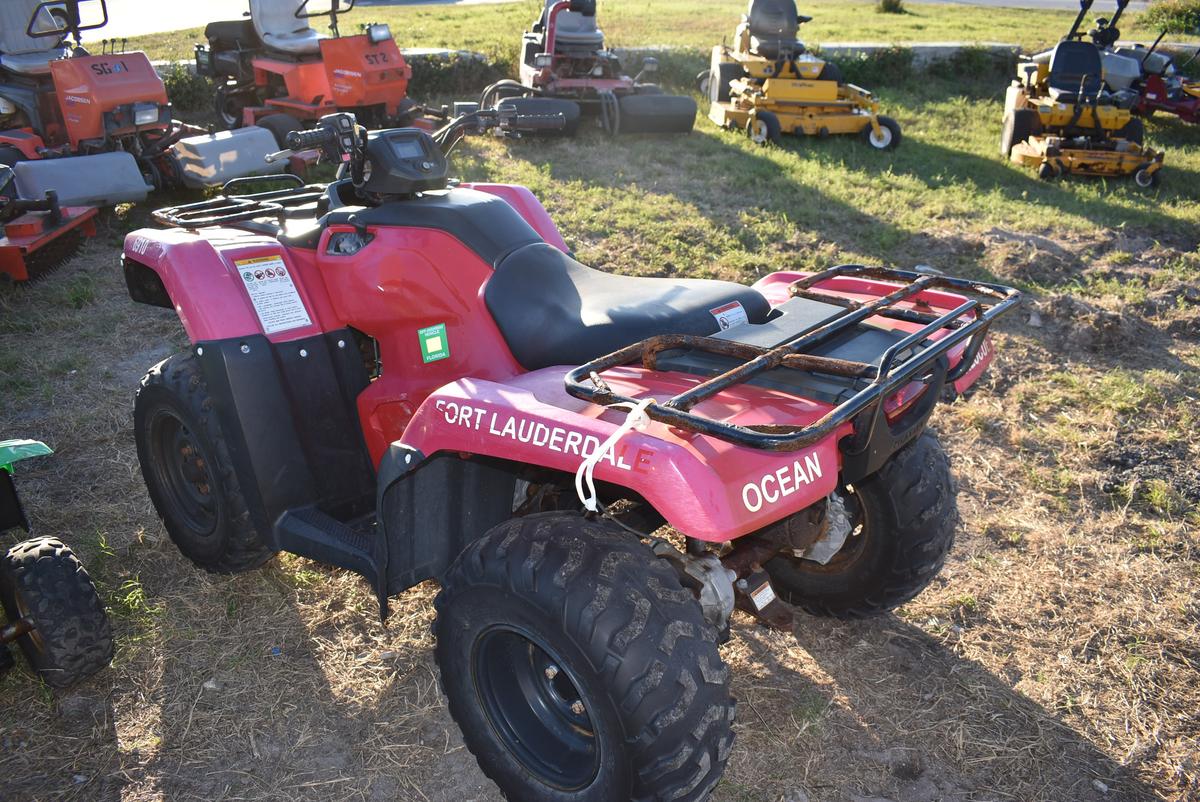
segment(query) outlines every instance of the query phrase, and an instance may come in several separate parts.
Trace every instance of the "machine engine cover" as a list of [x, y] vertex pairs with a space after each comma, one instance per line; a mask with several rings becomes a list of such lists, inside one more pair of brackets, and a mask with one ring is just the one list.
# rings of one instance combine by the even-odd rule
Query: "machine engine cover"
[[[101, 138], [105, 135], [104, 115], [121, 107], [139, 103], [153, 103], [166, 108], [168, 100], [164, 84], [144, 53], [133, 52], [113, 55], [78, 57], [53, 61], [50, 65], [71, 147], [77, 148], [81, 140]], [[160, 127], [156, 124], [145, 127]]]
[[185, 138], [173, 145], [170, 151], [178, 167], [178, 174], [185, 185], [191, 188], [221, 185], [232, 179], [254, 175], [278, 174], [285, 169], [287, 162], [282, 160], [267, 164], [265, 157], [278, 149], [274, 134], [263, 127], [250, 126], [234, 130]]
[[94, 206], [143, 201], [152, 189], [146, 182], [133, 156], [125, 151], [84, 156], [22, 161], [13, 166], [19, 197], [39, 200], [50, 190], [57, 191], [59, 203], [64, 206]]

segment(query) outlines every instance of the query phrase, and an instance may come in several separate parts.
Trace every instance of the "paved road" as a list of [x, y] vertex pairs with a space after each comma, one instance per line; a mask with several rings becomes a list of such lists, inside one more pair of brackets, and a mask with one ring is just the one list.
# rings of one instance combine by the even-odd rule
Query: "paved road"
[[[1078, 0], [951, 0], [957, 4], [1037, 10], [1065, 10], [1078, 12], [1079, 6]], [[1115, 3], [1109, 4], [1102, 1], [1092, 7], [1087, 17], [1089, 21], [1096, 16], [1114, 13]], [[1131, 0], [1126, 11], [1127, 14], [1145, 10], [1149, 4], [1143, 0]], [[922, 4], [947, 4], [947, 0], [904, 0], [908, 2]]]

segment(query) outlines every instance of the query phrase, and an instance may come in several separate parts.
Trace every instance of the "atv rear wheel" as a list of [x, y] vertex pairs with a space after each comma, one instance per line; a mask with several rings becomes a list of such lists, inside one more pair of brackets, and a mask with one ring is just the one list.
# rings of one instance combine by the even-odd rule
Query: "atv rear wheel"
[[791, 556], [777, 556], [765, 564], [777, 594], [785, 601], [816, 615], [843, 618], [860, 618], [884, 613], [916, 597], [938, 573], [953, 542], [957, 518], [955, 490], [945, 453], [933, 434], [926, 432], [892, 456], [879, 471], [858, 483], [838, 488], [852, 527], [844, 543], [826, 564]]
[[436, 601], [436, 657], [451, 712], [482, 769], [510, 799], [604, 802], [651, 799], [704, 800], [720, 778], [731, 747], [734, 703], [729, 694], [729, 672], [718, 654], [715, 631], [706, 623], [696, 597], [682, 587], [675, 572], [644, 545], [612, 525], [569, 514], [547, 513], [507, 521], [467, 547], [448, 571]]
[[881, 133], [876, 134], [872, 126], [864, 128], [861, 135], [864, 141], [876, 150], [895, 150], [902, 141], [901, 126], [892, 118], [881, 115], [877, 117]]
[[751, 141], [759, 145], [779, 145], [782, 140], [782, 132], [780, 120], [774, 113], [767, 111], [759, 111], [750, 117], [747, 123], [746, 132]]
[[153, 367], [142, 380], [135, 399], [134, 426], [139, 461], [149, 495], [169, 535], [183, 554], [199, 566], [213, 573], [234, 573], [254, 569], [269, 560], [273, 553], [263, 542], [253, 524], [231, 460], [222, 427], [194, 355], [176, 355]]
[[26, 618], [33, 629], [16, 640], [31, 666], [48, 685], [59, 688], [68, 687], [99, 671], [111, 661], [113, 652], [111, 626], [92, 580], [70, 548], [55, 538], [43, 537], [22, 542], [10, 549], [0, 561], [0, 601], [11, 624]]

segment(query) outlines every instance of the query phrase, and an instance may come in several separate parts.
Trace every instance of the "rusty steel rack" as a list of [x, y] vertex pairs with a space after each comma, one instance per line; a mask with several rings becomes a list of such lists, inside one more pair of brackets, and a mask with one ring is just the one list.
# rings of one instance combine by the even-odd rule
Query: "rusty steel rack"
[[[657, 370], [659, 353], [685, 348], [741, 360], [741, 364], [665, 401], [648, 404], [647, 417], [676, 428], [708, 435], [742, 446], [775, 451], [789, 451], [809, 446], [852, 421], [862, 449], [878, 428], [884, 401], [914, 379], [924, 380], [928, 386], [917, 406], [926, 418], [947, 382], [954, 382], [970, 369], [993, 321], [1020, 303], [1021, 293], [1010, 287], [917, 272], [859, 265], [840, 265], [791, 283], [789, 295], [839, 306], [843, 310], [794, 340], [769, 349], [730, 340], [690, 335], [661, 335], [641, 341], [576, 368], [565, 377], [570, 395], [601, 405], [640, 402], [617, 393], [600, 376], [606, 370], [639, 362], [648, 370]], [[691, 411], [697, 404], [777, 367], [870, 382], [812, 424], [802, 426], [780, 425], [741, 426], [718, 421]], [[808, 352], [873, 316], [923, 325], [887, 348], [875, 363], [838, 359]], [[863, 303], [816, 288], [818, 284], [840, 277], [904, 283], [892, 292]], [[943, 314], [922, 310], [920, 298], [909, 308], [895, 306], [927, 290], [946, 290], [966, 297], [962, 304]], [[944, 355], [964, 340], [969, 342], [957, 366], [949, 370]], [[936, 340], [928, 339], [942, 330], [948, 333]]]
[[[221, 195], [207, 200], [156, 210], [153, 214], [154, 220], [162, 225], [192, 229], [223, 225], [235, 222], [264, 218], [274, 218], [282, 222], [290, 209], [320, 200], [325, 191], [325, 185], [304, 185], [303, 180], [291, 173], [267, 176], [253, 176], [231, 180], [223, 186]], [[296, 186], [249, 194], [235, 194], [234, 190], [241, 186], [281, 181], [292, 183]]]

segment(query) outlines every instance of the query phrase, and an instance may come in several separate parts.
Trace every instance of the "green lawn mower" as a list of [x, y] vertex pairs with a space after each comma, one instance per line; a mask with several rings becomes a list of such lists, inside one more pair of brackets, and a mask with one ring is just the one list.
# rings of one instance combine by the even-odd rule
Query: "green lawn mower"
[[[54, 537], [34, 537], [12, 546], [0, 560], [0, 601], [8, 621], [0, 626], [0, 674], [15, 666], [8, 644], [16, 643], [24, 653], [32, 669], [49, 685], [56, 688], [69, 687], [103, 669], [112, 660], [113, 642], [110, 624], [96, 589], [86, 570], [70, 548]], [[44, 443], [30, 440], [0, 441], [0, 532], [19, 527], [32, 535], [31, 528], [17, 494], [13, 476], [13, 465], [23, 460], [53, 453]]]

